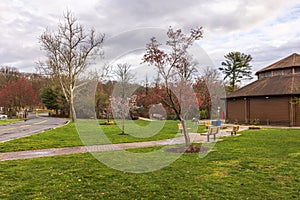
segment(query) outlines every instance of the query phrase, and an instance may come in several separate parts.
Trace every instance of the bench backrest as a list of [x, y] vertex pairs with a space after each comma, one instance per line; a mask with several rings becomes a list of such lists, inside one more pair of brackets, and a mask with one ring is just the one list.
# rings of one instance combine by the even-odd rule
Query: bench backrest
[[239, 130], [239, 126], [233, 126], [232, 131], [236, 132], [237, 131]]
[[208, 131], [208, 134], [211, 135], [217, 134], [219, 131], [219, 127], [210, 127]]
[[183, 129], [182, 124], [177, 124], [179, 130], [182, 130]]
[[204, 124], [205, 126], [209, 126], [211, 124], [210, 121], [205, 121]]

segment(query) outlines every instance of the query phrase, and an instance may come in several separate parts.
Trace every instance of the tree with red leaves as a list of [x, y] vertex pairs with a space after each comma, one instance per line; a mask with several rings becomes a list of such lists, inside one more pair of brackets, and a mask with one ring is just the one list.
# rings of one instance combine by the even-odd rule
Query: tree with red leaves
[[8, 108], [16, 110], [14, 111], [19, 111], [24, 108], [28, 106], [31, 107], [37, 105], [39, 101], [38, 102], [38, 97], [37, 92], [33, 89], [32, 84], [30, 81], [25, 78], [19, 78], [21, 79], [11, 81], [5, 86], [0, 90], [0, 105], [5, 107]]
[[184, 34], [181, 29], [173, 30], [171, 26], [167, 32], [168, 41], [167, 39], [166, 44], [169, 48], [170, 46], [170, 51], [166, 51], [160, 48], [161, 45], [154, 36], [151, 38], [149, 43], [146, 46], [146, 52], [143, 57], [143, 61], [150, 65], [154, 65], [158, 71], [162, 78], [164, 82], [164, 86], [167, 98], [163, 98], [163, 103], [174, 111], [177, 117], [181, 122], [185, 138], [186, 146], [190, 146], [190, 139], [187, 130], [183, 113], [182, 112], [182, 108], [188, 106], [183, 102], [187, 100], [182, 98], [187, 96], [182, 93], [190, 91], [186, 88], [190, 88], [192, 75], [195, 70], [194, 66], [192, 64], [190, 55], [188, 53], [188, 48], [191, 47], [194, 42], [201, 39], [203, 34], [202, 27], [197, 28], [191, 30], [189, 35]]
[[222, 80], [220, 78], [220, 74], [217, 69], [216, 69], [212, 67], [207, 67], [202, 71], [202, 75], [196, 79], [196, 81], [193, 86], [195, 92], [199, 103], [199, 107], [201, 111], [203, 111], [204, 116], [200, 116], [202, 119], [215, 117], [219, 118], [220, 117], [218, 112], [219, 111], [215, 110], [219, 108], [224, 111], [225, 109], [225, 102], [221, 99], [224, 98], [226, 94], [225, 93], [224, 84]]

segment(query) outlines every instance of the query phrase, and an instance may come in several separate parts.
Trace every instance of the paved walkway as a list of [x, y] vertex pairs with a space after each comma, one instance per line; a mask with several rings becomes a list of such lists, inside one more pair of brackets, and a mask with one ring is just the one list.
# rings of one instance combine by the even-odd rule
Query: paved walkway
[[[168, 145], [181, 144], [185, 143], [183, 135], [182, 137], [173, 138], [169, 139], [153, 141], [141, 142], [126, 143], [112, 144], [103, 145], [87, 146], [78, 146], [74, 147], [56, 148], [46, 149], [34, 150], [14, 152], [0, 153], [0, 161], [24, 159], [43, 157], [48, 157], [60, 155], [75, 154], [79, 153], [109, 151], [118, 150], [122, 150], [135, 148], [139, 148]], [[191, 141], [198, 143], [202, 143], [207, 142], [207, 136], [196, 133], [190, 133]], [[232, 134], [226, 130], [221, 130], [217, 137], [229, 136]], [[240, 127], [239, 131], [246, 130], [248, 127]]]

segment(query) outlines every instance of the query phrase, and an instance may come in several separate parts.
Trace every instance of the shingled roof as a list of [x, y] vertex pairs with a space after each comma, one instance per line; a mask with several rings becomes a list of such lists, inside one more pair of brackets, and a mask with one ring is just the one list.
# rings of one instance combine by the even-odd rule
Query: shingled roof
[[282, 59], [275, 63], [271, 65], [256, 72], [256, 75], [262, 72], [270, 71], [280, 69], [288, 68], [298, 66], [300, 67], [300, 55], [296, 53], [294, 53], [287, 57]]
[[245, 97], [254, 96], [266, 96], [283, 95], [300, 94], [300, 75], [298, 74], [296, 75], [290, 75], [282, 76], [270, 77], [258, 80], [253, 82], [248, 85], [228, 94], [227, 93], [227, 98]]
[[[287, 74], [267, 77], [261, 78], [253, 82], [248, 85], [228, 94], [227, 93], [227, 98], [245, 97], [254, 96], [264, 96], [285, 95], [300, 94], [300, 73], [294, 74]], [[257, 75], [261, 73], [280, 69], [295, 68], [300, 68], [300, 54], [295, 53], [267, 67], [260, 70], [256, 73]]]

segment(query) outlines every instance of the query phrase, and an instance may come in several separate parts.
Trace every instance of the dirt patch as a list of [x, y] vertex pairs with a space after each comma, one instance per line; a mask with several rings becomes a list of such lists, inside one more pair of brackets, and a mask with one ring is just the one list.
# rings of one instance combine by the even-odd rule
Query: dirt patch
[[180, 153], [185, 153], [183, 152], [189, 153], [193, 153], [206, 152], [210, 150], [210, 148], [206, 147], [192, 145], [188, 147], [182, 146], [184, 147], [177, 147], [165, 149], [165, 152]]
[[119, 133], [118, 135], [124, 136], [128, 136], [130, 134], [124, 133]]

